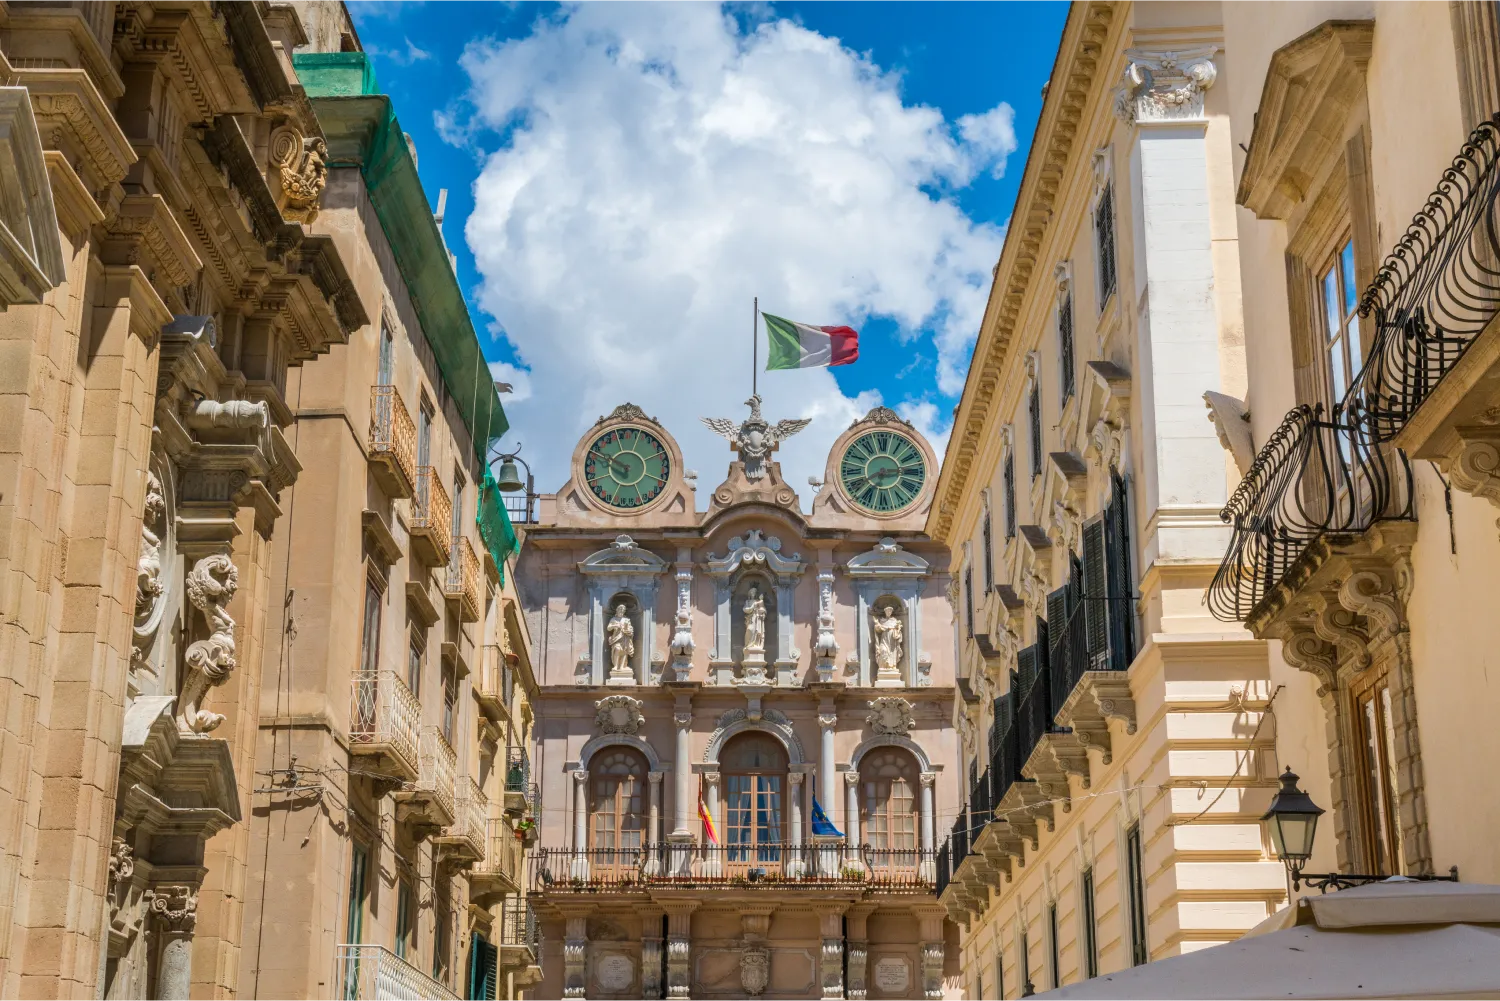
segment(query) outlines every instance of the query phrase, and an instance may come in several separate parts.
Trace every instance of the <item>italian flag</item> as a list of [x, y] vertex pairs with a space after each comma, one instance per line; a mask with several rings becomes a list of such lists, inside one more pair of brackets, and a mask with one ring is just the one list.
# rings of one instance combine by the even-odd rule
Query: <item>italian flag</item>
[[847, 326], [814, 326], [763, 313], [766, 325], [769, 348], [766, 370], [775, 370], [839, 366], [854, 363], [858, 358], [858, 332]]

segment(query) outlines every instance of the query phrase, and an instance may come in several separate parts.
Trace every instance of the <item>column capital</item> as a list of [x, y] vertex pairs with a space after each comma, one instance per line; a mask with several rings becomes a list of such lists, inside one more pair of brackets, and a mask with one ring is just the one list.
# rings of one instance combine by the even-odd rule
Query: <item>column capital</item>
[[929, 789], [934, 788], [938, 777], [938, 773], [934, 771], [928, 771], [919, 773], [919, 780], [922, 787]]
[[858, 786], [860, 779], [860, 773], [855, 770], [850, 770], [843, 773], [845, 784], [852, 789]]
[[198, 888], [190, 885], [164, 885], [154, 887], [147, 892], [151, 914], [163, 927], [165, 931], [186, 934], [191, 934], [195, 929]]
[[649, 783], [653, 786], [660, 786], [665, 773], [660, 771], [650, 771], [647, 776]]
[[838, 720], [838, 716], [834, 713], [820, 713], [818, 717], [818, 723], [820, 727], [825, 730], [830, 730], [836, 727]]
[[705, 782], [710, 785], [717, 785], [720, 780], [720, 773], [717, 771], [706, 771], [701, 773]]
[[693, 714], [690, 712], [674, 712], [673, 721], [677, 728], [684, 729], [690, 727], [693, 719]]
[[589, 774], [587, 769], [579, 769], [572, 770], [571, 774], [574, 781], [577, 785], [583, 785], [587, 780]]
[[799, 787], [802, 783], [805, 773], [794, 771], [788, 773], [789, 784], [794, 788]]

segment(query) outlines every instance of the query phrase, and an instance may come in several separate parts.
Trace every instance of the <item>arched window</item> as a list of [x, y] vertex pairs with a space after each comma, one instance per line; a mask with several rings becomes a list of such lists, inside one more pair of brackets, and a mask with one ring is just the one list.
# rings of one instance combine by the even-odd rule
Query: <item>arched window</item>
[[860, 768], [862, 793], [863, 839], [869, 846], [869, 864], [878, 872], [894, 875], [916, 869], [918, 861], [918, 769], [911, 755], [903, 750], [891, 748], [872, 751], [863, 758]]
[[725, 784], [726, 804], [724, 842], [728, 863], [737, 864], [780, 861], [780, 846], [785, 838], [784, 797], [787, 786], [788, 758], [784, 747], [772, 736], [762, 733], [747, 733], [735, 737], [724, 749], [720, 765]]
[[593, 759], [590, 770], [591, 843], [595, 868], [617, 866], [629, 869], [637, 866], [643, 846], [646, 823], [646, 792], [648, 764], [639, 752], [629, 748], [615, 747], [600, 751]]

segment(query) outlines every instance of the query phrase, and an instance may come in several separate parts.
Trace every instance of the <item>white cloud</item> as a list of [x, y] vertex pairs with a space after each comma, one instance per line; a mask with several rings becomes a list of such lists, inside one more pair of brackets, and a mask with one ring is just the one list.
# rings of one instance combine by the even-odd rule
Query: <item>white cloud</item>
[[906, 401], [897, 405], [895, 409], [901, 417], [912, 423], [916, 430], [923, 434], [931, 444], [939, 460], [943, 458], [952, 429], [951, 414], [946, 412], [935, 403], [929, 400]]
[[[813, 323], [859, 323], [873, 315], [888, 317], [937, 356], [938, 391], [959, 393], [1003, 236], [999, 228], [971, 221], [950, 197], [941, 196], [1004, 161], [1010, 110], [1004, 105], [955, 128], [935, 108], [903, 105], [896, 78], [833, 40], [782, 19], [739, 20], [705, 4], [584, 4], [538, 20], [524, 39], [473, 43], [462, 60], [472, 82], [468, 103], [439, 117], [446, 136], [479, 145], [503, 135], [501, 147], [485, 153], [466, 234], [484, 282], [478, 299], [502, 325], [529, 377], [529, 399], [509, 398], [506, 408], [546, 491], [562, 485], [573, 445], [596, 418], [629, 399], [661, 419], [682, 445], [688, 467], [700, 470], [703, 498], [722, 478], [731, 457], [726, 443], [699, 425], [699, 416], [743, 417], [750, 390], [751, 297], [774, 313]], [[767, 417], [812, 416], [815, 422], [780, 451], [785, 479], [810, 499], [806, 477], [821, 474], [831, 441], [879, 400], [877, 392], [847, 398], [826, 369], [759, 374]], [[909, 400], [905, 410], [936, 435], [946, 406]]]
[[960, 136], [980, 155], [987, 158], [991, 177], [998, 178], [1003, 177], [1008, 156], [1017, 149], [1017, 141], [1014, 130], [1014, 109], [1008, 104], [1003, 102], [984, 114], [960, 116], [957, 123]]
[[433, 58], [431, 53], [420, 48], [408, 37], [403, 39], [404, 47], [387, 49], [373, 45], [365, 45], [365, 52], [388, 60], [396, 66], [405, 67], [417, 62]]
[[490, 362], [488, 366], [492, 377], [496, 382], [511, 384], [511, 392], [502, 395], [502, 403], [507, 409], [507, 416], [509, 416], [511, 407], [530, 399], [532, 395], [531, 373], [527, 370], [505, 362]]

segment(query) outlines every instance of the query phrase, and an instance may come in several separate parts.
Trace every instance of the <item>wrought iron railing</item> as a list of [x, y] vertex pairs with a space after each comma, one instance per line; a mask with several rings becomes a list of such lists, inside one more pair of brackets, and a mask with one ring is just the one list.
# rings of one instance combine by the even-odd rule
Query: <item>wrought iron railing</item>
[[[1025, 761], [1020, 752], [1020, 730], [1016, 723], [1015, 710], [1018, 694], [1014, 689], [996, 702], [997, 715], [991, 729], [989, 774], [994, 805], [999, 806], [1012, 786], [1017, 782], [1024, 781], [1020, 770]], [[1012, 685], [1016, 684], [1016, 674], [1012, 672]]]
[[467, 776], [459, 780], [454, 801], [454, 817], [445, 834], [444, 840], [461, 845], [480, 865], [484, 862], [489, 841], [488, 830], [488, 799], [473, 779]]
[[933, 885], [933, 853], [919, 849], [877, 849], [865, 844], [852, 857], [844, 845], [774, 843], [711, 845], [654, 844], [608, 849], [542, 848], [529, 858], [533, 892], [561, 892], [639, 889], [664, 886], [864, 886], [889, 891], [930, 891]]
[[341, 997], [346, 1001], [414, 1001], [421, 999], [435, 1001], [458, 1001], [458, 995], [442, 983], [428, 976], [383, 946], [367, 944], [341, 944], [336, 946], [336, 983], [340, 985]]
[[482, 607], [481, 564], [472, 544], [466, 536], [458, 535], [453, 537], [444, 589], [446, 595], [456, 597], [461, 601], [467, 621], [478, 621]]
[[[1061, 700], [1054, 699], [1052, 677], [1047, 661], [1048, 651], [1045, 637], [1033, 647], [1022, 650], [1018, 658], [1019, 670], [1016, 679], [1019, 685], [1016, 718], [1017, 737], [1016, 758], [1018, 767], [1029, 759], [1046, 734], [1060, 730], [1054, 719]], [[1033, 654], [1029, 659], [1024, 656], [1029, 650]]]
[[950, 843], [946, 840], [938, 852], [936, 860], [936, 871], [935, 894], [940, 898], [951, 880], [952, 870]]
[[1500, 119], [1499, 115], [1476, 128], [1440, 179], [1439, 184], [1396, 245], [1360, 301], [1360, 316], [1374, 315], [1376, 328], [1369, 359], [1342, 401], [1342, 410], [1353, 423], [1365, 425], [1376, 441], [1385, 442], [1396, 436], [1500, 310], [1500, 209], [1496, 209], [1500, 183]]
[[505, 792], [510, 793], [525, 793], [530, 785], [529, 755], [524, 747], [512, 745], [507, 748], [507, 770], [505, 780]]
[[502, 877], [517, 887], [521, 886], [524, 875], [524, 846], [514, 827], [504, 819], [488, 819], [486, 827], [486, 852], [473, 871], [478, 875]]
[[372, 456], [387, 458], [403, 479], [406, 491], [413, 490], [416, 476], [416, 430], [410, 415], [396, 387], [391, 385], [372, 386], [371, 417], [369, 432], [369, 448]]
[[414, 773], [418, 767], [419, 726], [421, 713], [419, 702], [396, 671], [382, 670], [373, 672], [357, 672], [353, 680], [350, 740], [353, 745], [375, 745], [397, 757]]
[[1233, 528], [1228, 550], [1208, 590], [1207, 602], [1214, 615], [1228, 622], [1248, 619], [1313, 543], [1325, 534], [1358, 534], [1378, 521], [1414, 518], [1412, 476], [1409, 461], [1402, 451], [1378, 444], [1362, 425], [1323, 418], [1321, 408], [1303, 405], [1291, 411], [1265, 445], [1219, 517]]
[[419, 774], [414, 786], [416, 791], [429, 794], [440, 808], [451, 818], [455, 816], [455, 794], [457, 765], [455, 752], [440, 728], [436, 726], [427, 726], [421, 732]]
[[506, 901], [503, 907], [498, 932], [498, 941], [500, 945], [527, 948], [531, 949], [534, 955], [538, 955], [540, 946], [540, 927], [533, 905], [528, 901]]
[[451, 557], [452, 537], [452, 508], [450, 498], [436, 469], [431, 465], [418, 466], [413, 499], [411, 530], [414, 534], [420, 534], [429, 539], [439, 552], [442, 564], [447, 564]]

